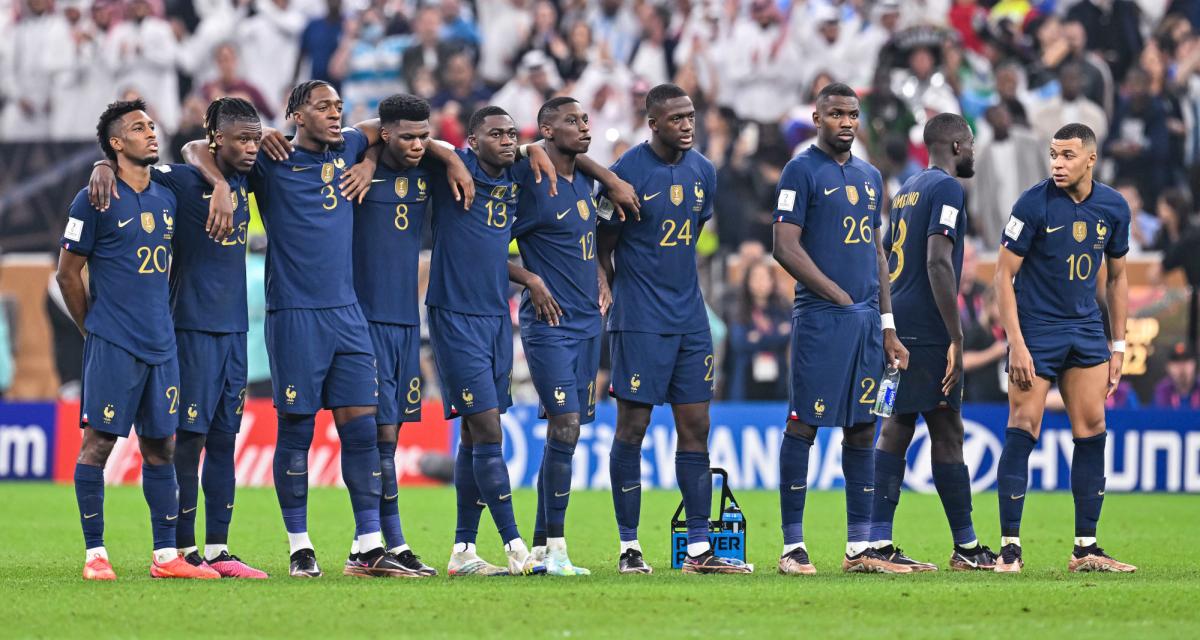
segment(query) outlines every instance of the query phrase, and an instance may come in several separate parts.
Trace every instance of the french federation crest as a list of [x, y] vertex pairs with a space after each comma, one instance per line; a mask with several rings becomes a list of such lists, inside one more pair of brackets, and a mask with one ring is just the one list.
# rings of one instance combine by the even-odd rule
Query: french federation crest
[[339, 157], [334, 160], [334, 165], [339, 169], [345, 169], [345, 162], [344, 158]]
[[682, 185], [672, 185], [670, 189], [670, 200], [674, 205], [679, 206], [683, 202], [684, 194]]
[[155, 222], [155, 217], [153, 213], [147, 212], [143, 212], [140, 217], [141, 226], [146, 233], [153, 233], [156, 225]]
[[1078, 242], [1083, 242], [1087, 236], [1087, 223], [1083, 221], [1077, 221], [1073, 223], [1072, 232], [1074, 239]]
[[848, 200], [851, 205], [856, 205], [859, 201], [859, 195], [857, 189], [854, 185], [846, 185], [845, 190], [846, 195]]
[[409, 185], [408, 177], [399, 177], [395, 179], [394, 186], [396, 195], [401, 198], [403, 198], [407, 196]]
[[321, 173], [321, 179], [327, 184], [333, 181], [335, 168], [333, 163], [327, 163], [322, 164]]
[[577, 201], [577, 209], [579, 214], [584, 221], [588, 220], [590, 215], [590, 211], [586, 200], [581, 199]]
[[1105, 226], [1103, 222], [1098, 222], [1096, 226], [1096, 231], [1098, 236], [1102, 239], [1106, 236], [1107, 232], [1107, 228]]

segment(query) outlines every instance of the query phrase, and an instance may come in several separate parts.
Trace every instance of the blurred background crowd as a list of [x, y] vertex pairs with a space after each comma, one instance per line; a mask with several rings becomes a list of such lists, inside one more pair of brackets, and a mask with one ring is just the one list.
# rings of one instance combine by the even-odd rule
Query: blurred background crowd
[[[993, 254], [1011, 205], [1022, 191], [1048, 175], [1048, 139], [1066, 121], [1086, 122], [1101, 140], [1099, 177], [1123, 192], [1135, 216], [1131, 239], [1138, 283], [1157, 293], [1137, 294], [1144, 308], [1172, 303], [1161, 283], [1175, 277], [1187, 321], [1158, 352], [1162, 375], [1119, 393], [1113, 405], [1200, 408], [1194, 353], [1196, 331], [1194, 285], [1200, 283], [1200, 232], [1193, 195], [1200, 193], [1200, 0], [512, 0], [0, 0], [0, 144], [93, 140], [96, 114], [115, 97], [144, 97], [167, 138], [168, 161], [186, 141], [202, 136], [204, 106], [215, 97], [232, 94], [252, 100], [266, 121], [286, 131], [285, 96], [295, 81], [318, 77], [336, 84], [347, 104], [347, 123], [372, 117], [379, 100], [401, 90], [429, 98], [436, 137], [463, 145], [466, 118], [482, 104], [499, 104], [513, 115], [525, 138], [534, 139], [536, 109], [550, 96], [572, 95], [591, 113], [593, 157], [606, 163], [646, 137], [644, 97], [650, 86], [672, 81], [689, 91], [698, 109], [698, 146], [717, 166], [716, 214], [700, 243], [701, 271], [716, 340], [722, 345], [720, 397], [737, 400], [785, 399], [791, 281], [769, 258], [775, 184], [785, 163], [813, 137], [812, 98], [829, 81], [846, 82], [861, 92], [864, 116], [855, 153], [879, 167], [891, 192], [928, 163], [920, 131], [936, 112], [960, 112], [976, 129], [977, 176], [967, 184], [971, 225], [960, 303], [966, 338], [967, 400], [1003, 402], [1005, 346], [985, 265]], [[69, 325], [54, 333], [61, 380], [70, 378]], [[261, 238], [251, 256], [252, 295], [261, 293]], [[0, 230], [14, 209], [0, 197]], [[51, 293], [47, 306], [53, 323], [63, 323]], [[532, 402], [532, 387], [517, 384], [518, 394]], [[53, 252], [60, 223], [43, 250]], [[79, 182], [60, 186], [73, 194]]]

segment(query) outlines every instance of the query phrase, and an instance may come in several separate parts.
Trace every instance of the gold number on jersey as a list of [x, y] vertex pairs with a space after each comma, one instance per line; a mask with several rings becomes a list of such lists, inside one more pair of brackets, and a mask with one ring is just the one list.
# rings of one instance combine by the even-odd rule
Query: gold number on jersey
[[679, 225], [672, 219], [668, 219], [664, 220], [661, 226], [664, 234], [660, 242], [660, 246], [667, 247], [672, 247], [677, 246], [681, 240], [686, 245], [690, 245], [693, 237], [689, 218]]
[[406, 204], [398, 204], [395, 210], [396, 214], [395, 215], [394, 224], [397, 229], [401, 231], [407, 230], [409, 226], [408, 207]]
[[322, 197], [327, 201], [322, 203], [322, 208], [328, 211], [336, 209], [338, 202], [337, 196], [335, 188], [332, 184], [327, 184], [321, 188]]
[[595, 246], [594, 233], [590, 231], [580, 237], [579, 242], [581, 246], [583, 260], [592, 260], [595, 256]]
[[1067, 259], [1069, 270], [1069, 280], [1086, 280], [1090, 277], [1093, 267], [1092, 255], [1085, 253], [1075, 255], [1071, 255]]
[[870, 225], [870, 216], [864, 216], [856, 223], [855, 219], [851, 216], [845, 216], [843, 220], [843, 226], [846, 230], [845, 244], [869, 243], [872, 242], [872, 231]]
[[858, 401], [861, 404], [872, 404], [876, 401], [873, 395], [876, 385], [876, 381], [871, 378], [865, 378], [860, 381], [860, 386], [864, 391]]
[[171, 386], [166, 389], [165, 394], [170, 401], [169, 410], [169, 414], [177, 414], [179, 395], [179, 390], [177, 386]]
[[907, 225], [905, 220], [901, 218], [896, 226], [893, 236], [891, 249], [892, 253], [896, 258], [896, 265], [889, 275], [889, 282], [894, 282], [902, 273], [904, 266], [904, 253], [903, 246], [906, 239], [907, 231]]
[[410, 381], [406, 398], [407, 401], [410, 405], [419, 403], [421, 399], [421, 394], [420, 381], [419, 377], [413, 377]]
[[507, 205], [503, 202], [489, 200], [486, 204], [487, 212], [488, 210], [487, 225], [503, 229], [507, 224]]
[[145, 274], [162, 273], [166, 272], [168, 261], [167, 248], [164, 246], [159, 246], [152, 248], [147, 246], [137, 247], [136, 253], [137, 257], [142, 261], [138, 269], [138, 274]]
[[221, 241], [221, 246], [230, 246], [245, 245], [247, 237], [247, 222], [239, 223], [234, 233], [231, 233], [228, 237]]

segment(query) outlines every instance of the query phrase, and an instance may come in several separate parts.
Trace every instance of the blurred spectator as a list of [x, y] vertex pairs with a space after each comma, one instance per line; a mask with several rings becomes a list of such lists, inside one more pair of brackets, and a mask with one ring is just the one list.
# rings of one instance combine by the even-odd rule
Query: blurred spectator
[[464, 128], [470, 116], [477, 108], [485, 106], [492, 93], [483, 83], [476, 79], [474, 66], [468, 54], [463, 51], [452, 55], [445, 63], [442, 73], [442, 88], [432, 99], [432, 106], [437, 109], [442, 109], [450, 102], [456, 103], [458, 117]]
[[274, 112], [282, 116], [287, 96], [291, 89], [300, 49], [300, 36], [307, 24], [307, 19], [292, 0], [255, 0], [255, 14], [240, 22], [237, 32], [242, 56], [242, 68], [247, 81], [259, 88]]
[[803, 77], [796, 71], [804, 68], [799, 52], [789, 39], [787, 30], [772, 0], [752, 0], [750, 7], [750, 17], [739, 19], [730, 37], [737, 46], [731, 50], [729, 64], [729, 94], [732, 100], [732, 106], [740, 118], [760, 123], [777, 123], [788, 111], [797, 99]]
[[1007, 344], [1000, 321], [994, 291], [989, 288], [984, 291], [980, 297], [982, 304], [978, 314], [963, 325], [964, 334], [963, 357], [964, 381], [964, 402], [1005, 402], [1007, 398], [1007, 375], [1005, 371]]
[[404, 79], [411, 84], [417, 68], [424, 67], [436, 72], [455, 51], [453, 46], [441, 40], [441, 16], [437, 9], [427, 6], [419, 10], [414, 19], [414, 41], [403, 54], [402, 67]]
[[566, 78], [564, 71], [563, 64], [571, 54], [571, 49], [563, 35], [564, 31], [559, 29], [559, 15], [556, 6], [548, 0], [538, 0], [534, 5], [532, 29], [521, 48], [517, 58], [534, 49], [539, 49], [548, 56], [552, 58], [559, 67], [560, 74]]
[[1185, 410], [1200, 410], [1200, 381], [1197, 380], [1196, 355], [1193, 349], [1184, 342], [1174, 344], [1168, 357], [1165, 377], [1155, 386], [1153, 406], [1158, 409]]
[[0, 117], [0, 134], [6, 140], [39, 140], [44, 138], [51, 122], [51, 116], [55, 107], [53, 85], [48, 81], [71, 66], [71, 51], [67, 43], [72, 42], [72, 29], [61, 15], [55, 14], [50, 0], [25, 0], [19, 19], [6, 36], [0, 39], [0, 98], [4, 105], [3, 113]]
[[560, 75], [566, 82], [574, 82], [581, 77], [593, 56], [598, 54], [594, 51], [590, 27], [586, 22], [578, 21], [569, 28], [567, 41], [568, 49], [567, 54], [560, 58], [555, 55]]
[[598, 45], [606, 49], [611, 58], [621, 64], [628, 64], [640, 34], [640, 26], [635, 16], [623, 0], [599, 0], [589, 19], [589, 23], [592, 29], [593, 36]]
[[642, 20], [642, 36], [635, 46], [629, 62], [630, 71], [653, 86], [668, 82], [674, 75], [674, 67], [672, 53], [675, 43], [667, 40], [666, 28], [670, 15], [666, 8], [643, 5], [641, 10]]
[[[918, 126], [923, 127], [926, 120], [932, 115], [945, 112], [960, 114], [961, 108], [953, 89], [937, 66], [937, 52], [929, 46], [916, 46], [907, 55], [907, 68], [894, 69], [892, 79], [893, 89], [899, 97], [905, 100], [917, 121]], [[919, 134], [914, 139], [919, 141]]]
[[862, 105], [863, 114], [860, 120], [860, 132], [865, 130], [867, 134], [867, 147], [873, 163], [885, 157], [885, 148], [889, 141], [899, 141], [907, 153], [907, 143], [911, 131], [916, 125], [916, 121], [906, 102], [900, 99], [892, 90], [887, 71], [881, 69], [876, 72], [871, 92], [863, 98]]
[[169, 23], [154, 14], [149, 0], [132, 0], [127, 11], [127, 20], [118, 23], [112, 29], [110, 42], [115, 58], [115, 75], [124, 88], [132, 89], [145, 100], [151, 109], [160, 129], [172, 134], [179, 124], [180, 104], [176, 63], [178, 48], [176, 38]]
[[227, 42], [218, 46], [213, 54], [218, 72], [217, 78], [205, 84], [200, 91], [205, 100], [209, 102], [221, 97], [232, 96], [243, 98], [251, 102], [262, 118], [268, 121], [274, 120], [276, 114], [273, 105], [267, 101], [261, 91], [242, 77], [239, 67], [239, 57], [235, 43]]
[[472, 15], [460, 0], [440, 0], [441, 28], [440, 39], [454, 49], [463, 50], [478, 51], [480, 43], [480, 34]]
[[1154, 241], [1159, 231], [1161, 224], [1158, 218], [1145, 210], [1144, 203], [1136, 184], [1132, 180], [1123, 179], [1115, 183], [1115, 187], [1124, 198], [1131, 211], [1130, 240], [1131, 252], [1138, 253], [1154, 249]]
[[1036, 128], [1037, 140], [1047, 144], [1059, 127], [1066, 123], [1077, 122], [1087, 125], [1095, 132], [1097, 140], [1105, 140], [1108, 132], [1108, 120], [1103, 108], [1083, 95], [1084, 73], [1081, 63], [1071, 62], [1061, 66], [1058, 73], [1058, 79], [1060, 86], [1060, 95], [1051, 99], [1035, 112], [1033, 119]]
[[1111, 70], [1113, 78], [1121, 79], [1132, 66], [1143, 46], [1143, 41], [1139, 29], [1141, 13], [1137, 5], [1132, 0], [1081, 0], [1067, 10], [1067, 19], [1079, 21], [1088, 35], [1088, 48], [1101, 54]]
[[996, 96], [998, 101], [1007, 108], [1013, 126], [1028, 129], [1031, 124], [1024, 104], [1018, 95], [1020, 90], [1022, 75], [1020, 66], [1015, 63], [1006, 63], [998, 67], [995, 71]]
[[1154, 250], [1167, 252], [1180, 243], [1191, 226], [1192, 206], [1192, 201], [1188, 193], [1184, 189], [1172, 188], [1162, 193], [1158, 198], [1156, 209], [1160, 227], [1156, 235], [1152, 246]]
[[536, 130], [536, 115], [542, 104], [554, 94], [560, 84], [553, 62], [541, 50], [531, 50], [522, 59], [517, 75], [500, 89], [492, 98], [492, 103], [503, 108], [510, 114], [525, 137], [531, 137]]
[[728, 400], [780, 400], [787, 397], [786, 380], [791, 308], [787, 299], [779, 295], [775, 282], [773, 262], [761, 258], [747, 266], [740, 288], [736, 314], [729, 324], [729, 346], [726, 356], [732, 373], [726, 390]]
[[302, 66], [306, 61], [309, 65], [308, 78], [325, 80], [337, 85], [336, 80], [330, 75], [329, 64], [339, 45], [342, 34], [343, 25], [342, 4], [341, 0], [326, 0], [326, 12], [324, 16], [310, 20], [301, 34], [299, 53], [293, 78], [298, 81], [302, 75]]
[[1107, 63], [1099, 54], [1088, 49], [1088, 34], [1081, 22], [1073, 20], [1067, 20], [1062, 23], [1062, 33], [1070, 48], [1070, 55], [1064, 62], [1075, 62], [1080, 63], [1084, 73], [1084, 95], [1104, 108], [1105, 112], [1111, 118], [1115, 103], [1115, 91], [1116, 81]]
[[872, 8], [872, 19], [862, 32], [850, 35], [848, 40], [852, 40], [855, 64], [849, 65], [854, 74], [846, 80], [851, 86], [862, 87], [872, 83], [877, 78], [879, 71], [877, 64], [881, 51], [887, 43], [893, 39], [900, 26], [901, 4], [898, 0], [879, 0]]
[[70, 140], [86, 139], [94, 135], [94, 120], [114, 95], [112, 71], [105, 52], [109, 29], [113, 23], [113, 8], [110, 2], [97, 2], [91, 5], [90, 18], [87, 12], [88, 0], [60, 0], [59, 5], [70, 30], [70, 39], [58, 53], [66, 57], [66, 66], [53, 76], [52, 109], [50, 134], [53, 139]]
[[345, 102], [345, 121], [351, 123], [374, 117], [380, 100], [404, 90], [405, 84], [398, 71], [407, 45], [406, 36], [387, 36], [387, 19], [379, 9], [369, 8], [357, 17], [347, 20], [344, 34], [338, 48], [330, 62], [330, 75], [341, 82], [341, 95]]
[[529, 0], [490, 0], [476, 3], [482, 40], [480, 48], [479, 74], [482, 80], [492, 87], [499, 87], [511, 78], [514, 66], [520, 60], [519, 53], [532, 24], [532, 19], [528, 10]]
[[182, 160], [182, 147], [194, 140], [202, 140], [206, 138], [205, 117], [208, 101], [196, 94], [191, 94], [183, 101], [180, 128], [170, 140], [171, 160], [177, 159]]
[[[820, 73], [829, 73], [832, 79], [861, 86], [863, 80], [870, 81], [873, 59], [867, 57], [859, 50], [856, 33], [842, 24], [841, 12], [831, 5], [819, 4], [813, 7], [811, 24], [816, 24], [815, 32], [812, 36], [804, 39], [801, 48], [804, 81], [810, 85]], [[791, 30], [795, 31], [795, 21]]]
[[1000, 245], [1000, 234], [1015, 202], [1022, 192], [1048, 177], [1047, 165], [1048, 141], [1043, 145], [1026, 129], [1014, 126], [1006, 106], [999, 104], [991, 107], [984, 113], [991, 132], [991, 140], [977, 150], [977, 173], [971, 191], [971, 216], [975, 232], [989, 250], [995, 250]]

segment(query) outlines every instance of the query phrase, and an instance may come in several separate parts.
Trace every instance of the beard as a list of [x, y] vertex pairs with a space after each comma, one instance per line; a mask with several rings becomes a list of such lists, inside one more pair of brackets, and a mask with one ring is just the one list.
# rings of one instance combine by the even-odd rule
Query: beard
[[159, 163], [160, 157], [156, 154], [150, 154], [150, 155], [137, 159], [136, 161], [139, 166], [151, 166]]
[[972, 178], [975, 174], [974, 162], [973, 159], [967, 162], [961, 162], [957, 164], [955, 168], [957, 177], [962, 178]]

